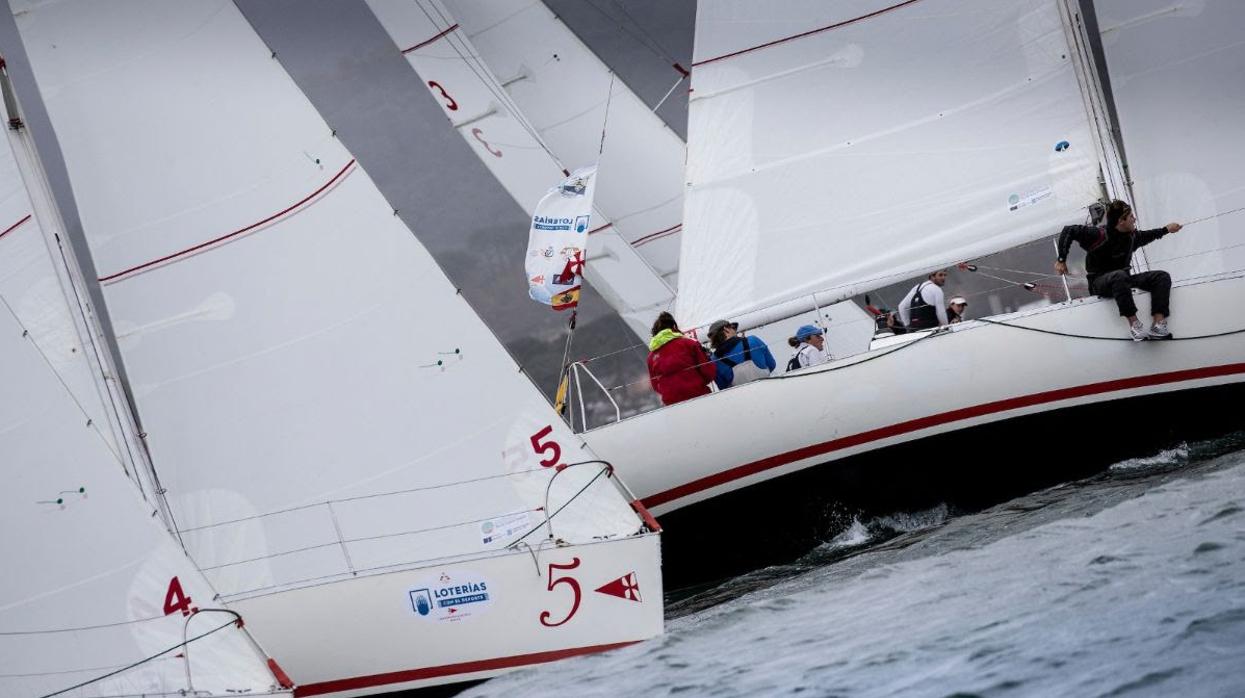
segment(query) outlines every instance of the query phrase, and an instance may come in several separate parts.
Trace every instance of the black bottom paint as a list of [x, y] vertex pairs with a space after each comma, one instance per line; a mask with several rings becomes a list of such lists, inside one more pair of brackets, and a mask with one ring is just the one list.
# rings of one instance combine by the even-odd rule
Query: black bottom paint
[[1245, 385], [1239, 384], [1137, 397], [1043, 412], [937, 435], [829, 462], [722, 495], [657, 517], [663, 526], [662, 559], [666, 593], [727, 578], [761, 567], [792, 561], [846, 528], [854, 518], [928, 509], [944, 502], [955, 513], [973, 512], [1058, 483], [1086, 477], [1124, 459], [1149, 455], [1184, 441], [1201, 440], [1245, 428]]

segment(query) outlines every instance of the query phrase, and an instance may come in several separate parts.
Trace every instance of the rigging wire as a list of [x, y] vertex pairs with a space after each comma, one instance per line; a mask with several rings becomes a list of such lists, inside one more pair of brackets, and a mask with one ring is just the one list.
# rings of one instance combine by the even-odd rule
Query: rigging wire
[[86, 409], [47, 355], [39, 345], [14, 310], [4, 295], [0, 293], [0, 301], [13, 319], [17, 326], [22, 329], [22, 336], [29, 340], [45, 364], [60, 384], [86, 421], [87, 426], [96, 434], [104, 445], [105, 449], [126, 474], [129, 478], [130, 473], [119, 453], [113, 449], [109, 441]]
[[41, 696], [41, 698], [52, 698], [104, 680], [149, 662], [177, 649], [185, 647], [194, 642], [209, 636], [223, 629], [237, 624], [237, 620], [230, 620], [222, 625], [188, 640], [183, 641], [157, 653], [107, 673], [63, 689]]

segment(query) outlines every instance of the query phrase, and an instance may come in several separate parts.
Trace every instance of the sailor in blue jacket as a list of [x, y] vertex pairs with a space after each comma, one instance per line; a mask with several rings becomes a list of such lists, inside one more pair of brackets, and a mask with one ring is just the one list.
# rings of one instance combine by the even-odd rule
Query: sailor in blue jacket
[[710, 326], [709, 338], [714, 349], [713, 360], [716, 367], [716, 376], [715, 381], [719, 389], [723, 389], [769, 376], [776, 366], [776, 362], [770, 350], [760, 338], [738, 334], [738, 324], [719, 319]]

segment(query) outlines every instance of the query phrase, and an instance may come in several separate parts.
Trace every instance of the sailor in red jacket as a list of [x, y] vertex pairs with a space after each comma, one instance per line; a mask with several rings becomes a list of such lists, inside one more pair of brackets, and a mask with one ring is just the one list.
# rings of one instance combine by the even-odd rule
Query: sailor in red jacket
[[709, 385], [716, 376], [716, 368], [699, 343], [681, 334], [671, 313], [663, 312], [658, 317], [652, 328], [652, 338], [649, 343], [650, 353], [647, 360], [651, 383], [665, 406], [710, 393]]

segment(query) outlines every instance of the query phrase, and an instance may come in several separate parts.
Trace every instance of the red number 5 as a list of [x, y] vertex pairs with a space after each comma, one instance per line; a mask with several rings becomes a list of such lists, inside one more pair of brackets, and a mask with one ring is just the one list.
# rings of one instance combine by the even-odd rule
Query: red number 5
[[530, 437], [530, 441], [536, 454], [549, 454], [539, 462], [545, 467], [551, 467], [558, 463], [561, 457], [562, 452], [560, 446], [556, 441], [550, 440], [542, 443], [542, 439], [551, 434], [553, 430], [552, 426], [548, 425]]
[[555, 586], [562, 584], [569, 584], [574, 595], [573, 603], [569, 612], [560, 622], [548, 622], [552, 615], [551, 611], [542, 611], [540, 615], [540, 623], [547, 627], [555, 627], [566, 623], [576, 614], [581, 601], [581, 589], [577, 580], [569, 576], [554, 578], [554, 570], [568, 570], [577, 568], [581, 562], [577, 556], [568, 564], [549, 563], [548, 568], [548, 575], [549, 579], [548, 590], [553, 591]]

